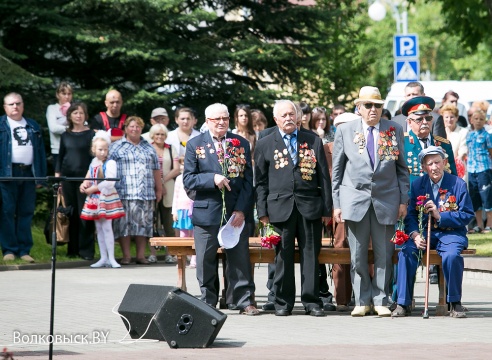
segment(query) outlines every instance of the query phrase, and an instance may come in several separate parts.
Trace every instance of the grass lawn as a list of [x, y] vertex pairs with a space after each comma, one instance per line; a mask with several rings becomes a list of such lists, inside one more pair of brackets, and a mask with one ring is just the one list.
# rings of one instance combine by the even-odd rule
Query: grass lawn
[[492, 257], [492, 233], [487, 234], [472, 234], [468, 235], [469, 243], [468, 248], [472, 249], [476, 249], [477, 255], [480, 256], [485, 256]]
[[[37, 225], [33, 225], [32, 228], [33, 240], [34, 244], [30, 254], [36, 261], [36, 263], [47, 263], [51, 262], [51, 245], [47, 243], [43, 231], [44, 229]], [[63, 262], [80, 261], [80, 258], [69, 258], [66, 256], [67, 250], [67, 245], [57, 246], [57, 262]], [[122, 258], [121, 248], [117, 242], [115, 245], [115, 258]], [[21, 264], [26, 263], [19, 259], [7, 263], [10, 264]], [[99, 260], [99, 250], [96, 242], [96, 249], [95, 260]], [[135, 245], [132, 241], [131, 248], [131, 253], [135, 255]], [[162, 249], [157, 252], [158, 255], [164, 254], [164, 250]], [[6, 264], [0, 256], [0, 265], [4, 265]], [[148, 247], [146, 251], [146, 256], [151, 255]]]

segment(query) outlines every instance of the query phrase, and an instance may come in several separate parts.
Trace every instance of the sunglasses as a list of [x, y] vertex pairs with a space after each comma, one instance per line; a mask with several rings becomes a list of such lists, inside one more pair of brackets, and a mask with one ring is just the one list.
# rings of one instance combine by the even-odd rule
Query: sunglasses
[[410, 118], [411, 121], [413, 121], [418, 124], [422, 123], [424, 119], [427, 122], [431, 122], [433, 120], [433, 116], [431, 115], [429, 115], [427, 116], [416, 118]]
[[322, 107], [316, 107], [311, 111], [314, 113], [316, 113], [321, 112], [326, 113], [326, 108]]
[[373, 105], [376, 109], [381, 109], [383, 105], [384, 104], [368, 103], [364, 103], [363, 105], [365, 109], [372, 109]]

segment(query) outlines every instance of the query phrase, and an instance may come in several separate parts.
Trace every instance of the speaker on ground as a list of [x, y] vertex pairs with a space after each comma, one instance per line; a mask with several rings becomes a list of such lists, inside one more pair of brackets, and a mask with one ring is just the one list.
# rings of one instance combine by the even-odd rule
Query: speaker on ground
[[[171, 348], [202, 348], [210, 346], [214, 341], [225, 321], [227, 316], [218, 310], [176, 287], [135, 284], [131, 284], [128, 289], [119, 308], [118, 312], [130, 321], [130, 334], [132, 338], [138, 339], [145, 333], [144, 339], [154, 339], [167, 342]], [[145, 332], [151, 320], [149, 331]], [[124, 321], [127, 330], [129, 325]]]

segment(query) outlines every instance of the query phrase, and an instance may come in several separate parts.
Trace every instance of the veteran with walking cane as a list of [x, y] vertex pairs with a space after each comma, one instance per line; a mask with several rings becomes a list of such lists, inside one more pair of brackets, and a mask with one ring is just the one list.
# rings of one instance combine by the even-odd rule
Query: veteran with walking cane
[[450, 317], [461, 318], [466, 317], [465, 309], [461, 304], [464, 261], [460, 253], [468, 246], [467, 231], [466, 227], [474, 215], [471, 200], [466, 188], [466, 183], [457, 176], [445, 172], [446, 156], [441, 147], [430, 146], [420, 152], [419, 159], [426, 174], [412, 182], [410, 203], [408, 207], [408, 214], [405, 220], [406, 231], [410, 234], [410, 238], [403, 246], [399, 254], [398, 271], [398, 291], [397, 308], [392, 312], [392, 317], [401, 317], [410, 315], [411, 311], [410, 307], [413, 296], [413, 286], [418, 265], [419, 250], [426, 250], [426, 240], [419, 230], [419, 215], [416, 203], [424, 197], [429, 199], [422, 202], [426, 212], [420, 221], [420, 228], [427, 223], [429, 215], [431, 219], [430, 249], [435, 249], [442, 258], [442, 264], [447, 290], [447, 302], [451, 303]]

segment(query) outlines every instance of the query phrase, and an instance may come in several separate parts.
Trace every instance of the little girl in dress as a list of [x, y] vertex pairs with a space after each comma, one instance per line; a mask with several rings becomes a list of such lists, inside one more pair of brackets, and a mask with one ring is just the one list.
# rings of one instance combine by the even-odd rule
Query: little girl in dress
[[[181, 173], [175, 180], [174, 195], [172, 205], [172, 214], [174, 222], [173, 227], [180, 230], [180, 237], [193, 237], [193, 225], [191, 219], [192, 212], [193, 206], [193, 201], [188, 196], [184, 188], [183, 181], [183, 177]], [[196, 255], [192, 255], [190, 262], [190, 268], [196, 268]]]
[[[107, 181], [85, 180], [80, 187], [80, 192], [88, 194], [80, 217], [85, 220], [94, 220], [96, 228], [99, 247], [101, 257], [99, 261], [90, 266], [94, 268], [106, 267], [119, 268], [122, 266], [114, 259], [114, 237], [112, 227], [112, 219], [120, 218], [125, 216], [124, 209], [114, 185], [115, 181]], [[111, 142], [109, 134], [107, 132], [100, 130], [95, 135], [92, 141], [92, 151], [95, 156], [90, 165], [86, 178], [115, 178], [117, 173], [116, 162], [113, 160], [107, 160], [109, 148]]]

